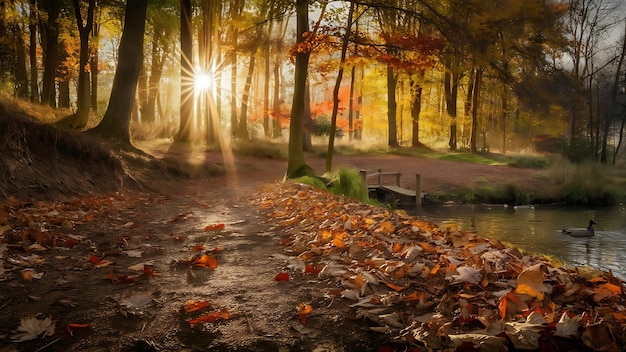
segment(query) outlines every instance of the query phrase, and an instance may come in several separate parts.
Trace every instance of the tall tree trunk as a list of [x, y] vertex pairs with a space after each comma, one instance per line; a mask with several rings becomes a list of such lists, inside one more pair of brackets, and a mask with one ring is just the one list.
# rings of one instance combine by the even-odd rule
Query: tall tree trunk
[[95, 0], [89, 0], [88, 6], [86, 23], [83, 23], [80, 0], [73, 0], [74, 8], [80, 40], [79, 67], [79, 71], [77, 91], [77, 103], [76, 122], [74, 127], [80, 128], [84, 128], [87, 124], [89, 116], [90, 98], [90, 78], [88, 70], [88, 66], [90, 54], [89, 47], [89, 41], [93, 25], [94, 10], [95, 4]]
[[158, 43], [161, 37], [162, 33], [157, 34], [155, 29], [155, 37], [158, 39], [153, 39], [151, 61], [151, 71], [148, 83], [148, 92], [147, 101], [145, 109], [142, 113], [142, 121], [149, 123], [154, 123], [156, 119], [155, 117], [156, 109], [156, 101], [159, 90], [159, 86], [162, 75], [166, 55], [160, 47]]
[[146, 8], [148, 0], [134, 0], [127, 3], [122, 37], [120, 41], [118, 63], [113, 82], [109, 104], [101, 122], [92, 130], [93, 132], [119, 141], [130, 146], [130, 120], [136, 89], [137, 83], [143, 60], [143, 41], [145, 29]]
[[[412, 76], [410, 84], [412, 92], [411, 94], [413, 98], [411, 106], [412, 132], [412, 147], [421, 147], [422, 145], [419, 138], [419, 122], [421, 111], [421, 105], [423, 88], [419, 83], [417, 79], [414, 80]], [[420, 81], [423, 76], [423, 72], [415, 74], [420, 76]]]
[[[302, 144], [303, 126], [302, 121], [304, 112], [305, 100], [305, 92], [308, 70], [308, 65], [310, 54], [308, 50], [298, 51], [295, 55], [295, 77], [294, 90], [291, 113], [289, 137], [288, 158], [286, 177], [288, 179], [296, 178], [305, 175], [314, 173], [312, 169], [306, 164]], [[296, 0], [297, 30], [297, 45], [301, 45], [305, 39], [305, 34], [309, 31], [308, 18], [308, 0]]]
[[478, 118], [478, 114], [479, 96], [483, 69], [478, 66], [475, 70], [474, 84], [472, 89], [471, 112], [472, 121], [470, 141], [470, 153], [477, 153], [477, 140]]
[[312, 140], [312, 128], [313, 122], [311, 109], [310, 86], [310, 82], [307, 76], [307, 80], [305, 90], [304, 108], [303, 121], [303, 140], [302, 147], [304, 151], [313, 151]]
[[71, 104], [70, 99], [70, 82], [68, 77], [64, 77], [63, 79], [59, 79], [58, 82], [58, 107], [63, 108], [70, 108]]
[[98, 97], [99, 59], [99, 47], [98, 43], [99, 39], [100, 26], [99, 21], [101, 12], [100, 8], [96, 9], [98, 18], [94, 20], [92, 32], [92, 43], [96, 44], [92, 46], [91, 53], [89, 62], [90, 68], [91, 86], [90, 107], [93, 112], [97, 115], [98, 109]]
[[354, 3], [351, 3], [348, 15], [348, 18], [342, 45], [339, 68], [333, 91], [333, 107], [330, 124], [330, 129], [326, 165], [326, 172], [330, 172], [332, 168], [332, 162], [337, 122], [337, 118], [339, 105], [339, 92], [343, 75], [346, 56], [349, 40], [351, 36], [351, 30], [355, 5]]
[[444, 75], [444, 90], [446, 105], [446, 112], [450, 118], [449, 135], [450, 133], [448, 147], [453, 151], [457, 150], [457, 110], [458, 88], [458, 74], [446, 71]]
[[136, 120], [132, 119], [137, 122], [145, 122], [144, 118], [144, 114], [147, 109], [148, 91], [148, 85], [147, 68], [145, 62], [143, 62], [138, 79], [137, 86], [136, 98], [137, 112]]
[[56, 84], [55, 80], [58, 63], [58, 44], [59, 28], [58, 17], [60, 9], [58, 3], [54, 2], [43, 2], [44, 9], [47, 13], [47, 22], [41, 22], [41, 27], [44, 58], [44, 69], [42, 81], [42, 91], [41, 102], [50, 106], [56, 107]]
[[507, 148], [507, 112], [509, 108], [508, 105], [508, 93], [506, 89], [506, 85], [503, 84], [501, 95], [501, 101], [500, 118], [502, 138], [502, 154], [506, 154]]
[[[250, 58], [249, 65], [243, 92], [242, 97], [241, 110], [241, 114], [239, 119], [238, 132], [238, 136], [243, 139], [249, 139], [249, 136], [247, 124], [247, 114], [251, 91], [252, 81], [255, 67], [257, 46], [253, 45], [250, 51]], [[257, 29], [257, 34], [256, 39], [257, 43], [260, 39], [260, 29]]]
[[231, 44], [233, 48], [229, 56], [230, 64], [231, 68], [230, 72], [231, 76], [230, 78], [231, 82], [230, 105], [230, 112], [231, 134], [232, 137], [237, 137], [238, 127], [237, 104], [237, 64], [238, 56], [235, 48], [237, 43], [238, 37], [238, 29], [232, 25], [231, 29], [230, 38]]
[[30, 0], [30, 15], [29, 30], [30, 34], [29, 41], [30, 75], [30, 99], [32, 103], [38, 103], [39, 101], [38, 75], [37, 58], [37, 47], [38, 17], [37, 0]]
[[282, 107], [284, 102], [284, 98], [281, 98], [281, 86], [283, 89], [285, 85], [281, 83], [281, 69], [283, 60], [282, 55], [283, 44], [286, 33], [289, 26], [289, 17], [283, 21], [281, 21], [279, 26], [280, 30], [280, 34], [276, 41], [276, 50], [273, 71], [274, 80], [273, 103], [273, 120], [272, 137], [277, 138], [282, 136], [281, 116], [283, 112]]
[[192, 38], [193, 34], [191, 18], [192, 14], [191, 0], [181, 0], [181, 25], [180, 29], [181, 51], [181, 92], [180, 115], [180, 124], [178, 133], [176, 138], [176, 142], [187, 143], [191, 143], [191, 132], [193, 116], [193, 73]]
[[16, 53], [15, 81], [15, 92], [16, 96], [25, 99], [29, 97], [29, 88], [28, 75], [26, 65], [26, 46], [22, 36], [21, 29], [16, 23], [11, 26], [14, 37], [14, 41]]
[[392, 68], [388, 63], [387, 68], [387, 89], [388, 103], [387, 101], [388, 110], [387, 114], [388, 118], [388, 146], [393, 147], [398, 147], [397, 128], [396, 116], [397, 116], [396, 90], [397, 82], [397, 76], [395, 75], [393, 67]]
[[263, 51], [264, 55], [264, 73], [263, 106], [263, 121], [264, 133], [265, 137], [271, 137], [269, 108], [270, 100], [270, 77], [271, 73], [270, 60], [270, 50], [269, 37], [271, 36], [273, 27], [274, 21], [270, 21], [268, 31], [267, 39], [264, 43]]

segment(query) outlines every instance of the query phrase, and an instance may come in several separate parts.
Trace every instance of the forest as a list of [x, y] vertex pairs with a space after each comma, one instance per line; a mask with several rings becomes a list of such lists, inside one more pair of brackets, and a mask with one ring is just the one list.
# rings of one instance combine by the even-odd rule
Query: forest
[[319, 140], [332, 151], [335, 139], [358, 145], [380, 144], [392, 147], [440, 147], [474, 153], [490, 151], [508, 152], [533, 151], [562, 153], [574, 161], [591, 160], [613, 165], [622, 145], [624, 126], [624, 67], [626, 22], [621, 1], [608, 0], [456, 1], [403, 0], [385, 1], [222, 1], [162, 0], [130, 2], [108, 0], [38, 1], [2, 1], [0, 30], [1, 84], [2, 93], [67, 111], [66, 117], [58, 125], [81, 130], [95, 128], [115, 138], [130, 140], [130, 131], [139, 131], [132, 138], [170, 138], [177, 141], [215, 145], [224, 138], [245, 140], [276, 139], [290, 141], [290, 171], [300, 167], [291, 160]]
[[[623, 135], [626, 122], [626, 10], [619, 0], [360, 0], [349, 1], [281, 0], [3, 0], [0, 11], [0, 351], [165, 351], [298, 352], [321, 351], [367, 352], [448, 351], [623, 351], [626, 340], [626, 299], [622, 255], [625, 188]], [[563, 213], [590, 226], [520, 230], [503, 240], [447, 220], [438, 225], [421, 217], [425, 208], [449, 209], [454, 207], [507, 214], [506, 225], [546, 225], [540, 216], [552, 208], [561, 223]], [[391, 171], [415, 200], [414, 209], [400, 208], [394, 199], [370, 199], [366, 171], [384, 167], [410, 175], [410, 181]], [[542, 163], [523, 166], [499, 161], [511, 155], [529, 156]], [[527, 237], [534, 247], [517, 248], [507, 240]], [[600, 205], [611, 206], [611, 219], [602, 222]], [[556, 256], [538, 252], [545, 243], [556, 249]], [[597, 256], [611, 266], [589, 261]]]

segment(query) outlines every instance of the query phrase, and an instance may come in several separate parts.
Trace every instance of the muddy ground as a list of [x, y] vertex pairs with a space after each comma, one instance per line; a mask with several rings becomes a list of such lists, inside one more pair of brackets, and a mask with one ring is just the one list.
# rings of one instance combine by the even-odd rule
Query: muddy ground
[[[329, 287], [337, 285], [336, 281], [302, 273], [282, 282], [278, 274], [292, 269], [285, 260], [284, 231], [275, 227], [268, 209], [262, 209], [255, 200], [263, 196], [265, 185], [281, 181], [286, 165], [285, 160], [236, 158], [236, 172], [209, 177], [203, 177], [223, 162], [218, 154], [197, 151], [192, 153], [162, 146], [137, 145], [158, 161], [145, 156], [131, 158], [122, 156], [113, 173], [99, 163], [80, 169], [89, 157], [56, 153], [51, 157], [29, 148], [30, 164], [11, 165], [13, 183], [6, 182], [1, 185], [6, 199], [0, 203], [0, 269], [0, 352], [19, 351], [397, 351], [406, 350], [407, 346], [388, 341], [384, 334], [372, 332], [366, 320], [357, 318], [346, 301], [327, 296]], [[429, 193], [486, 180], [494, 185], [532, 178], [533, 170], [449, 162], [398, 156], [336, 156], [335, 164], [367, 169], [401, 170], [406, 175], [421, 173], [425, 191]], [[298, 312], [301, 302], [316, 308], [303, 322]], [[310, 156], [307, 161], [320, 172], [323, 167], [324, 159]], [[142, 158], [146, 158], [149, 171], [142, 172], [136, 169]], [[209, 306], [192, 312], [193, 303], [208, 302]], [[158, 163], [159, 158], [177, 162], [175, 168]], [[58, 167], [39, 168], [46, 159]], [[13, 146], [5, 155], [15, 155], [20, 147]], [[175, 171], [181, 169], [192, 175], [190, 179]], [[11, 197], [11, 187], [16, 187], [16, 197]], [[33, 174], [46, 181], [35, 182]], [[209, 319], [195, 323], [196, 318]]]

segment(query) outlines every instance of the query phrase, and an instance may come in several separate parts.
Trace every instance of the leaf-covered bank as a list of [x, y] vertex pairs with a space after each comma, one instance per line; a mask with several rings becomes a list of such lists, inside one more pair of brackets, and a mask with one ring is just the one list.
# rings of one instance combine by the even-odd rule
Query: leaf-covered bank
[[296, 275], [307, 273], [326, 283], [327, 287], [323, 293], [327, 305], [340, 305], [349, 308], [343, 319], [359, 319], [368, 329], [384, 335], [390, 343], [422, 350], [470, 350], [477, 348], [493, 351], [534, 350], [548, 351], [573, 350], [620, 351], [626, 338], [626, 317], [624, 284], [610, 273], [556, 265], [543, 256], [524, 254], [499, 242], [451, 228], [444, 229], [397, 212], [356, 203], [304, 185], [292, 184], [272, 187], [258, 203], [267, 210], [268, 217], [276, 230], [284, 231], [288, 235], [282, 241], [285, 248], [285, 266]]

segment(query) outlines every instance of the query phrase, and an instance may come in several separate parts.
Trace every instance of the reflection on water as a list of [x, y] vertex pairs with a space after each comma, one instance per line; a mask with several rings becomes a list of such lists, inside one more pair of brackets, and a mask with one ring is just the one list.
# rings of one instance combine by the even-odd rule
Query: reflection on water
[[[623, 207], [594, 209], [573, 207], [549, 206], [537, 206], [533, 209], [515, 209], [502, 206], [472, 205], [438, 206], [427, 205], [414, 209], [406, 209], [411, 214], [439, 225], [454, 224], [462, 230], [472, 231], [483, 237], [495, 238], [531, 252], [545, 254], [559, 259], [567, 264], [576, 265], [587, 265], [606, 270], [610, 270], [618, 277], [626, 280], [626, 211]], [[596, 235], [589, 238], [575, 238], [562, 234], [561, 229], [571, 227], [586, 227], [591, 218], [598, 224], [594, 226]]]

